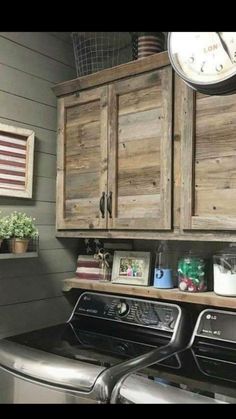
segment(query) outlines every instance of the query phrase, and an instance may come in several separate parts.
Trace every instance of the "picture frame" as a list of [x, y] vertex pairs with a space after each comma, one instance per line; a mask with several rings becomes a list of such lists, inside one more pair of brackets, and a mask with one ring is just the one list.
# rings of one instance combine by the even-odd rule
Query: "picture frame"
[[34, 131], [18, 127], [8, 125], [0, 123], [0, 196], [27, 198], [32, 198], [33, 180], [33, 170], [34, 148], [34, 138], [35, 136]]
[[150, 279], [150, 270], [151, 254], [150, 252], [130, 251], [115, 251], [113, 261], [111, 282], [114, 283], [133, 285], [148, 286]]

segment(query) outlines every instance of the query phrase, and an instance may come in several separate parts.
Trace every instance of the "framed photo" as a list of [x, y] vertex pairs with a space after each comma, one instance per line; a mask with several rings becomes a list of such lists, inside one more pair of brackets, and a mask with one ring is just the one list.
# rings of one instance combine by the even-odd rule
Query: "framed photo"
[[33, 172], [34, 142], [34, 132], [30, 130], [12, 126], [0, 123], [0, 196], [4, 196], [26, 198], [32, 198]]
[[111, 282], [116, 283], [134, 285], [149, 286], [150, 268], [150, 252], [145, 252], [129, 251], [131, 252], [123, 251], [115, 251], [114, 254], [113, 264], [112, 271], [112, 277]]

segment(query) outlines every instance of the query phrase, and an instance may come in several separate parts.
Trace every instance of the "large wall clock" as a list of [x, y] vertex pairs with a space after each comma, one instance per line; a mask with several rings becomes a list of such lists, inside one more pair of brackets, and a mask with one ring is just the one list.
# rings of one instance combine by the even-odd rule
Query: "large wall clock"
[[210, 95], [220, 95], [234, 93], [236, 92], [236, 32], [169, 32], [168, 37], [168, 52], [171, 64], [178, 75], [192, 88], [202, 93]]

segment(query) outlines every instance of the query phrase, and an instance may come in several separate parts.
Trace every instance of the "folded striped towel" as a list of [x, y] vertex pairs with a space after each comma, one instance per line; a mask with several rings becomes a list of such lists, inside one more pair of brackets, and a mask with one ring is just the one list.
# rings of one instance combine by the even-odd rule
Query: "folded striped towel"
[[95, 280], [100, 278], [100, 261], [95, 259], [93, 255], [79, 255], [77, 260], [77, 264], [76, 275], [79, 279], [90, 279]]

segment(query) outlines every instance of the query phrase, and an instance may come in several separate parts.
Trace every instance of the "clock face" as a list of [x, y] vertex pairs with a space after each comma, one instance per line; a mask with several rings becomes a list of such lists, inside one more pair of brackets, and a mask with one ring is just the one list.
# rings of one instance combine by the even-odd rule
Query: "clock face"
[[216, 84], [231, 77], [236, 74], [236, 32], [170, 32], [168, 38], [168, 50], [170, 59], [173, 66], [177, 73], [188, 82], [203, 85]]

